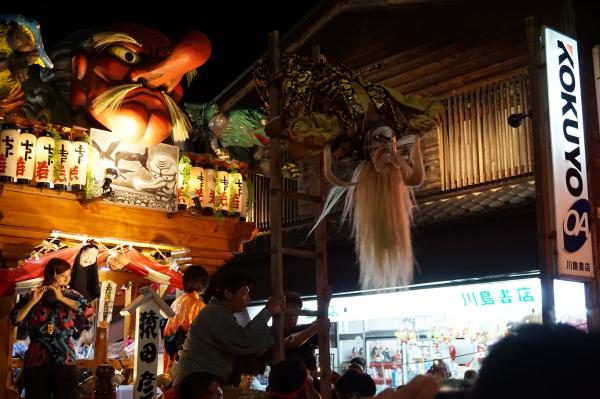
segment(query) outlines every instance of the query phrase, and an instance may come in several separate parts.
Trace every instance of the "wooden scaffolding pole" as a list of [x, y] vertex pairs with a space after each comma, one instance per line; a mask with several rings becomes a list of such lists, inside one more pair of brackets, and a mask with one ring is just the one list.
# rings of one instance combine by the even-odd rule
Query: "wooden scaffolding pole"
[[[329, 285], [328, 278], [327, 245], [327, 235], [326, 231], [327, 221], [323, 220], [316, 228], [314, 234], [316, 255], [315, 260], [316, 282], [318, 313], [318, 318], [328, 318], [329, 298], [322, 297]], [[330, 352], [329, 329], [328, 330], [320, 332], [318, 337], [319, 351], [320, 389], [320, 394], [323, 399], [327, 399], [331, 398], [331, 371]], [[317, 190], [317, 195], [321, 199], [316, 204], [315, 208], [317, 216], [321, 214], [325, 202], [327, 190], [326, 184], [324, 180], [323, 165], [323, 161], [321, 156], [315, 156], [314, 159], [316, 180], [314, 183]], [[317, 63], [321, 61], [321, 54], [318, 46], [315, 46], [312, 53], [313, 59]]]
[[[279, 134], [270, 138], [269, 148], [270, 162], [270, 187], [269, 202], [271, 237], [271, 282], [272, 294], [283, 294], [283, 262], [282, 239], [282, 202], [281, 146]], [[275, 31], [268, 35], [268, 47], [270, 78], [271, 83], [268, 88], [270, 105], [269, 114], [270, 121], [273, 122], [280, 117], [280, 90], [277, 78], [279, 70], [279, 33]], [[277, 345], [274, 349], [273, 359], [275, 363], [283, 359], [284, 355], [284, 342], [283, 319], [280, 314], [273, 317], [273, 326], [277, 334]]]
[[[326, 222], [324, 220], [315, 230], [315, 246], [314, 251], [297, 248], [288, 248], [283, 245], [283, 196], [314, 202], [316, 215], [320, 214], [323, 208], [326, 189], [323, 177], [321, 156], [314, 157], [314, 165], [317, 178], [312, 184], [316, 192], [305, 195], [283, 189], [281, 168], [282, 164], [282, 155], [281, 140], [288, 139], [280, 113], [280, 82], [278, 78], [279, 67], [278, 32], [269, 33], [268, 44], [270, 82], [269, 89], [269, 123], [266, 130], [270, 138], [269, 152], [270, 158], [270, 187], [269, 196], [271, 243], [271, 286], [274, 294], [283, 292], [283, 255], [315, 259], [316, 285], [318, 296], [318, 318], [326, 318], [328, 314], [329, 298], [322, 297], [328, 287]], [[331, 376], [329, 331], [325, 331], [319, 334], [319, 349], [320, 393], [323, 399], [331, 399]], [[277, 345], [274, 352], [274, 364], [284, 358], [284, 336], [282, 316], [275, 316], [273, 324], [277, 334]], [[317, 46], [313, 52], [313, 56], [317, 62], [321, 57]]]

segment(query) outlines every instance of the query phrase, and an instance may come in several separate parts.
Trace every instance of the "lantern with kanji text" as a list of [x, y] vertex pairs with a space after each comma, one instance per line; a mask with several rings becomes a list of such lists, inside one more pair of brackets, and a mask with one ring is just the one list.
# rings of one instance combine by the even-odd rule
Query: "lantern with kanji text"
[[239, 217], [241, 213], [242, 203], [245, 200], [242, 195], [243, 179], [242, 174], [238, 171], [232, 171], [229, 175], [229, 193], [228, 191], [229, 199], [229, 210], [230, 216], [235, 217]]
[[37, 137], [31, 133], [24, 130], [20, 135], [20, 141], [18, 151], [18, 155], [16, 171], [17, 184], [29, 184], [33, 178], [35, 167], [35, 161]]
[[89, 144], [82, 141], [76, 141], [72, 143], [72, 150], [70, 156], [69, 167], [67, 172], [70, 185], [72, 190], [82, 190], [87, 182], [87, 171], [89, 159]]
[[204, 196], [204, 169], [197, 166], [193, 166], [190, 171], [190, 195], [193, 202], [193, 206], [199, 209], [203, 208], [202, 207], [202, 203]]
[[217, 171], [216, 177], [215, 202], [215, 211], [221, 211], [221, 214], [228, 215], [229, 211], [229, 174], [227, 170], [223, 167], [219, 167]]
[[18, 129], [12, 128], [5, 128], [0, 133], [0, 182], [11, 182], [15, 181], [17, 169], [18, 151], [20, 140], [20, 134]]
[[53, 176], [54, 166], [53, 157], [55, 142], [53, 138], [49, 136], [38, 137], [36, 144], [35, 171], [34, 180], [37, 187], [50, 187], [53, 180]]
[[66, 189], [69, 183], [68, 176], [69, 165], [72, 152], [72, 143], [67, 140], [62, 139], [58, 140], [56, 150], [59, 156], [54, 158], [57, 162], [53, 167], [58, 170], [54, 172], [53, 177], [54, 189]]
[[214, 211], [215, 207], [216, 185], [215, 183], [217, 175], [217, 171], [209, 167], [204, 169], [205, 173], [205, 181], [204, 183], [206, 186], [204, 199], [202, 203], [203, 210], [203, 214], [208, 215], [212, 215]]

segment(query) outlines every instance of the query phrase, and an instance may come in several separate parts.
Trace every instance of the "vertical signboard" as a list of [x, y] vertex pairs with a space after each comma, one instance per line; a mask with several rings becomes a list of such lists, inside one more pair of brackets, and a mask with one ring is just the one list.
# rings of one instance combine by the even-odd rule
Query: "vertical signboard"
[[594, 68], [594, 75], [595, 87], [596, 97], [597, 111], [598, 121], [600, 124], [600, 45], [595, 45], [592, 49], [592, 53]]
[[552, 159], [552, 175], [557, 253], [557, 268], [560, 275], [584, 278], [593, 278], [591, 214], [588, 192], [584, 127], [582, 109], [577, 42], [571, 38], [545, 27], [544, 29], [545, 53], [547, 68], [548, 102]]
[[135, 349], [136, 359], [134, 365], [135, 382], [133, 399], [155, 399], [157, 383], [156, 378], [158, 363], [158, 355], [160, 335], [159, 316], [160, 309], [157, 303], [151, 300], [143, 303], [140, 307], [136, 309], [136, 318], [138, 322], [136, 328], [136, 336]]
[[112, 314], [115, 296], [116, 295], [117, 285], [114, 281], [106, 280], [101, 283], [101, 294], [99, 302], [98, 320], [98, 324], [102, 327], [107, 328], [110, 323], [112, 319]]
[[133, 387], [133, 399], [156, 399], [157, 389], [157, 371], [160, 335], [159, 314], [161, 314], [165, 317], [172, 317], [176, 315], [163, 300], [149, 287], [142, 287], [140, 290], [141, 295], [120, 311], [120, 315], [127, 316], [135, 309], [137, 322], [135, 334], [134, 382]]

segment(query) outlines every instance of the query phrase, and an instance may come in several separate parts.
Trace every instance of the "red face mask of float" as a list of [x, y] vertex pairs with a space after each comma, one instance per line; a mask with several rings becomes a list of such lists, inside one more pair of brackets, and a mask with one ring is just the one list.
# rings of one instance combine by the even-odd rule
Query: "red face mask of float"
[[204, 64], [210, 55], [212, 48], [207, 37], [202, 32], [189, 32], [174, 46], [168, 38], [158, 31], [134, 24], [123, 24], [110, 27], [109, 31], [94, 35], [94, 52], [88, 55], [78, 54], [72, 60], [73, 79], [72, 83], [71, 102], [74, 107], [83, 108], [100, 123], [112, 131], [122, 134], [126, 140], [146, 146], [150, 146], [161, 142], [174, 132], [176, 141], [181, 141], [188, 137], [177, 137], [178, 124], [190, 122], [178, 120], [173, 115], [183, 115], [176, 104], [181, 99], [183, 92], [181, 81], [187, 73]]

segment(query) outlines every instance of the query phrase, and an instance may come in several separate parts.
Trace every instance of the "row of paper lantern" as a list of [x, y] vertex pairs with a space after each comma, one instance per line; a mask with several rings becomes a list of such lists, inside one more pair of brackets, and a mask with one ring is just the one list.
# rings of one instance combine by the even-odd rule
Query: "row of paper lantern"
[[[10, 128], [0, 131], [0, 177], [3, 181], [28, 184], [33, 181], [36, 185], [83, 188], [86, 184], [87, 170], [89, 159], [89, 146], [87, 142], [61, 139], [55, 142], [53, 137], [45, 136], [37, 137], [33, 134]], [[211, 208], [215, 210], [223, 210], [246, 217], [248, 201], [248, 190], [247, 183], [239, 172], [231, 172], [195, 166], [191, 167], [188, 194], [184, 196], [182, 168], [186, 165], [181, 163], [178, 181], [178, 203], [190, 207], [195, 206], [194, 197], [202, 208]], [[57, 165], [54, 164], [54, 150], [59, 152]], [[60, 167], [56, 177], [53, 170]]]
[[190, 170], [189, 186], [187, 196], [183, 192], [184, 188], [183, 169], [188, 165], [180, 164], [178, 178], [178, 203], [187, 207], [195, 206], [194, 198], [198, 204], [203, 208], [211, 208], [215, 210], [224, 210], [229, 212], [238, 214], [242, 217], [246, 217], [248, 201], [248, 186], [241, 173], [194, 166]]
[[[61, 139], [55, 142], [54, 138], [47, 136], [37, 137], [33, 134], [9, 128], [0, 131], [0, 176], [4, 182], [15, 182], [28, 184], [32, 181], [39, 185], [69, 186], [83, 188], [86, 183], [86, 173], [89, 160], [89, 144], [83, 141], [72, 141]], [[53, 151], [58, 151], [59, 155], [57, 164], [54, 163]], [[60, 169], [55, 178], [54, 174], [55, 167]]]

